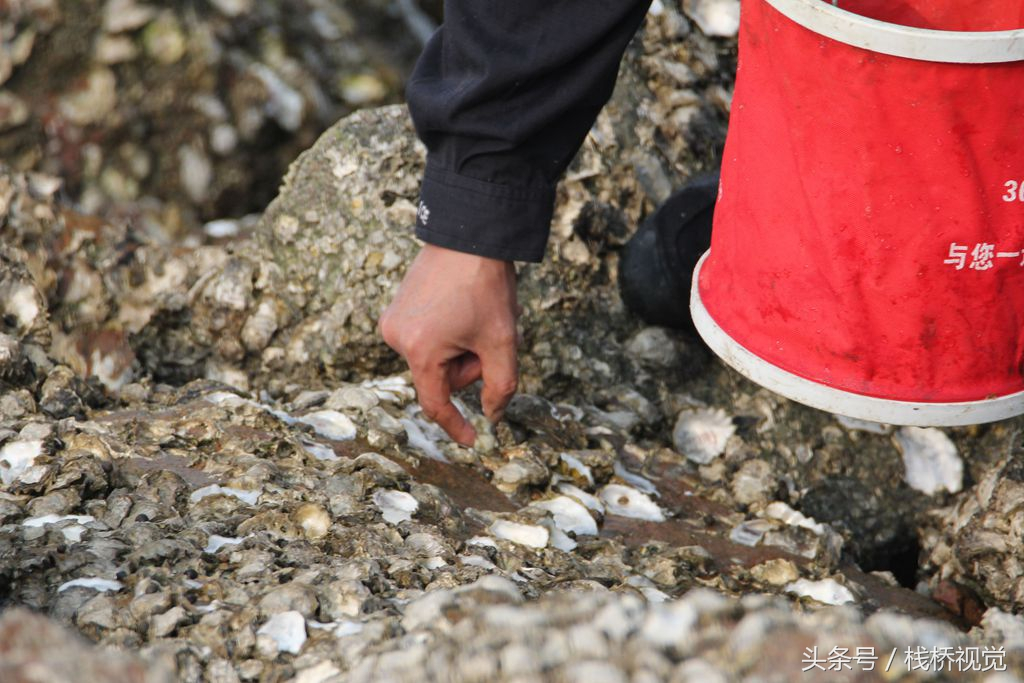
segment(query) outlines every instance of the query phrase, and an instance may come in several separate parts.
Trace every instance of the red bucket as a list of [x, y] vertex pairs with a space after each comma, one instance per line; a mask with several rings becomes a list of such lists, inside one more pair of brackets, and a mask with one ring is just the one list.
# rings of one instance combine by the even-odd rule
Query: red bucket
[[908, 425], [955, 425], [988, 422], [1024, 412], [1024, 0], [840, 0], [838, 7], [821, 0], [751, 0], [743, 5], [737, 78], [711, 246], [695, 272], [690, 305], [696, 326], [710, 347], [737, 370], [767, 388], [811, 406], [862, 419]]

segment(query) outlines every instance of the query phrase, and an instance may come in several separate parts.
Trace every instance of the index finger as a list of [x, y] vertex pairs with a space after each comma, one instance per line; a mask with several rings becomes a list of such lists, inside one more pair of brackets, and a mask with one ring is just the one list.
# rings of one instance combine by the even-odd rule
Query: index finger
[[484, 413], [493, 424], [500, 420], [506, 407], [516, 392], [518, 383], [517, 346], [514, 335], [507, 337], [499, 337], [493, 345], [477, 350], [480, 360], [483, 383], [481, 394], [481, 402]]
[[412, 368], [412, 376], [419, 403], [425, 415], [437, 423], [453, 440], [467, 447], [472, 446], [476, 437], [476, 432], [470, 424], [461, 414], [451, 401], [451, 392], [446, 363], [432, 364], [418, 368]]

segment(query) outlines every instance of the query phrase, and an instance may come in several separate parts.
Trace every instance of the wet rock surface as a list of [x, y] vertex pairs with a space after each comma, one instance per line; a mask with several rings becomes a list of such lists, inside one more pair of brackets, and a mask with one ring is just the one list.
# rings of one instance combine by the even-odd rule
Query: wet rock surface
[[[357, 112], [330, 129], [293, 165], [278, 197], [254, 224], [252, 238], [196, 245], [167, 243], [129, 222], [68, 207], [53, 176], [0, 171], [0, 635], [0, 678], [26, 676], [36, 644], [2, 634], [75, 631], [96, 646], [76, 645], [74, 659], [113, 668], [77, 680], [298, 681], [381, 680], [795, 680], [807, 665], [807, 647], [824, 659], [835, 648], [872, 648], [879, 669], [896, 648], [889, 678], [924, 679], [905, 648], [1002, 647], [1005, 667], [1024, 675], [1024, 594], [1021, 587], [1020, 421], [945, 431], [909, 432], [849, 421], [798, 406], [748, 383], [715, 360], [694, 338], [643, 325], [624, 310], [616, 286], [617, 252], [641, 217], [685, 178], [713, 165], [728, 109], [733, 42], [705, 37], [676, 3], [656, 3], [643, 35], [630, 48], [618, 90], [560, 188], [550, 259], [521, 270], [523, 387], [487, 449], [459, 448], [422, 417], [401, 365], [376, 336], [375, 323], [417, 246], [410, 232], [423, 153], [400, 106]], [[168, 60], [182, 49], [166, 12], [127, 4], [111, 16], [137, 26], [143, 47]], [[827, 679], [859, 675], [867, 661], [805, 675]], [[260, 4], [220, 0], [209, 6], [232, 17]], [[466, 413], [480, 412], [472, 390], [460, 397]], [[132, 655], [103, 660], [106, 646]]]

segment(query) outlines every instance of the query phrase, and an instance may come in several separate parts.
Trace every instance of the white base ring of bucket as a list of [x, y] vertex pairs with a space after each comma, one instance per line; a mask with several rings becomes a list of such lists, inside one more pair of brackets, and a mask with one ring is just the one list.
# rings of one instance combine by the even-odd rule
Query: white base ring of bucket
[[780, 395], [811, 407], [854, 418], [888, 424], [916, 426], [958, 426], [984, 423], [1010, 418], [1024, 413], [1024, 392], [978, 401], [945, 403], [911, 402], [883, 399], [850, 392], [806, 379], [774, 365], [754, 354], [726, 333], [710, 315], [701, 301], [699, 286], [699, 275], [710, 251], [701, 256], [693, 275], [690, 302], [690, 309], [695, 327], [707, 345], [727, 364], [752, 381]]
[[883, 54], [924, 61], [951, 63], [1003, 63], [1024, 60], [1024, 29], [980, 32], [932, 30], [905, 26], [868, 18], [842, 9], [822, 0], [764, 0], [789, 19], [819, 34], [846, 44]]

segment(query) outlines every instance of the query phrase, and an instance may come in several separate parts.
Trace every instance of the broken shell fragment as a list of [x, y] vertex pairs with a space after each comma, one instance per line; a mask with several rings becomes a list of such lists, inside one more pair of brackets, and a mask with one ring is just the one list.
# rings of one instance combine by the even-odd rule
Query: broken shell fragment
[[731, 418], [722, 409], [701, 409], [699, 410], [683, 410], [678, 416], [673, 431], [673, 441], [677, 450], [693, 462], [704, 465], [708, 464], [723, 453], [729, 438], [735, 433], [736, 428]]
[[300, 612], [292, 610], [273, 615], [257, 630], [257, 635], [266, 637], [274, 651], [298, 654], [305, 643], [307, 638], [305, 619]]
[[597, 535], [598, 531], [596, 522], [583, 504], [567, 496], [563, 495], [554, 498], [533, 503], [532, 506], [550, 512], [557, 527], [564, 532], [579, 535]]
[[905, 479], [911, 487], [931, 496], [942, 490], [954, 493], [961, 491], [963, 476], [963, 464], [954, 442], [942, 431], [935, 428], [903, 427], [895, 433], [894, 438], [902, 454], [905, 467]]
[[661, 508], [644, 493], [632, 487], [615, 484], [609, 484], [601, 489], [599, 497], [605, 507], [608, 514], [618, 515], [643, 520], [660, 522], [665, 520], [665, 516]]
[[854, 603], [858, 600], [849, 589], [836, 581], [837, 580], [829, 578], [815, 581], [807, 579], [799, 579], [785, 586], [785, 591], [804, 597], [809, 597], [819, 602], [830, 605], [840, 605], [850, 603]]
[[371, 498], [389, 524], [397, 524], [410, 520], [419, 507], [418, 501], [408, 493], [396, 490], [376, 490]]
[[298, 422], [312, 426], [317, 434], [326, 438], [338, 441], [352, 440], [356, 437], [357, 431], [355, 424], [345, 415], [335, 410], [321, 410], [297, 418]]
[[0, 481], [5, 486], [9, 486], [16, 481], [34, 464], [35, 460], [43, 451], [43, 440], [17, 440], [5, 444], [0, 450]]
[[534, 548], [543, 548], [547, 545], [550, 538], [550, 533], [548, 529], [542, 526], [521, 523], [504, 520], [495, 520], [488, 529], [497, 538], [507, 540], [514, 543]]
[[325, 509], [315, 503], [306, 503], [299, 507], [295, 512], [293, 516], [294, 520], [302, 530], [305, 536], [310, 539], [318, 539], [326, 536], [331, 524], [331, 520], [330, 516]]

